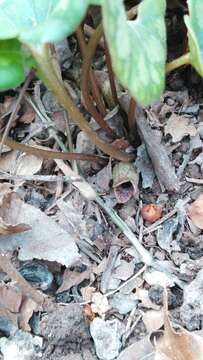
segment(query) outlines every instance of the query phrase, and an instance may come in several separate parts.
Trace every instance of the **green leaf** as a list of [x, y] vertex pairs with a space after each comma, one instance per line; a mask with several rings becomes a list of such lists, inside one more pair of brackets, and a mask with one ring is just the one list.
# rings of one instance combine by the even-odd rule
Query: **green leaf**
[[21, 45], [19, 41], [15, 39], [5, 40], [0, 41], [0, 91], [4, 91], [17, 86], [25, 79], [25, 74], [24, 59], [23, 54], [21, 51]]
[[19, 40], [36, 48], [47, 42], [56, 42], [63, 39], [74, 31], [82, 20], [85, 15], [88, 5], [88, 0], [0, 0], [0, 39], [4, 39], [17, 37]]
[[127, 22], [123, 1], [119, 0], [114, 1], [110, 0], [102, 0], [103, 14], [103, 19], [105, 34], [107, 39], [112, 60], [113, 67], [116, 75], [121, 83], [127, 88], [136, 101], [143, 105], [147, 105], [158, 99], [163, 91], [165, 83], [166, 40], [166, 34], [164, 17], [165, 13], [166, 4], [165, 0], [143, 0], [139, 7], [137, 20]]
[[89, 0], [89, 5], [102, 5], [102, 0]]
[[191, 65], [195, 68], [198, 73], [203, 77], [203, 1], [201, 0], [188, 0], [189, 12], [189, 17], [187, 14], [184, 18], [188, 31], [189, 44], [190, 54], [190, 61]]

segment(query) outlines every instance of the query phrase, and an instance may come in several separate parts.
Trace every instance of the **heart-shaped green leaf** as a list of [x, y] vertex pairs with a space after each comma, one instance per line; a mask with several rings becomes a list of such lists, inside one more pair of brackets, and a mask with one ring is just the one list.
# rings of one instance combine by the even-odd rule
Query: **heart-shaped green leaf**
[[19, 41], [15, 39], [11, 39], [9, 40], [4, 40], [0, 41], [0, 91], [4, 91], [17, 86], [25, 79], [25, 64], [23, 54], [21, 51], [21, 45]]
[[189, 17], [187, 14], [185, 17], [185, 23], [187, 27], [188, 31], [189, 44], [190, 54], [190, 61], [191, 65], [195, 68], [198, 73], [203, 77], [203, 1], [201, 0], [188, 0], [189, 12]]
[[88, 6], [88, 0], [0, 0], [0, 39], [4, 39], [17, 37], [22, 42], [30, 45], [35, 48], [47, 42], [56, 42], [63, 39], [74, 31], [81, 21], [85, 14]]
[[133, 97], [142, 105], [147, 105], [159, 98], [164, 88], [165, 82], [166, 41], [166, 34], [164, 17], [165, 13], [166, 4], [165, 0], [143, 0], [139, 7], [138, 16], [136, 20], [132, 21], [127, 21], [124, 7], [123, 0], [102, 0], [103, 14], [103, 19], [105, 34], [108, 42], [114, 70], [119, 80], [130, 92]]

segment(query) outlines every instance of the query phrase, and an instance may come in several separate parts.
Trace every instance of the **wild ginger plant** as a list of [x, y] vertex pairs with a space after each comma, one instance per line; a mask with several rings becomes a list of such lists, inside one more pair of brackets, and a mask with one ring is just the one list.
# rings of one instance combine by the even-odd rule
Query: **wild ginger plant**
[[[64, 39], [76, 31], [83, 56], [82, 88], [88, 104], [88, 87], [89, 79], [94, 86], [94, 75], [91, 70], [91, 60], [95, 52], [99, 40], [104, 32], [108, 47], [114, 72], [117, 79], [129, 92], [132, 97], [132, 110], [135, 101], [142, 106], [148, 105], [160, 98], [165, 86], [165, 73], [185, 64], [191, 64], [202, 77], [203, 75], [203, 0], [188, 0], [189, 14], [184, 17], [188, 32], [188, 44], [189, 52], [166, 65], [166, 26], [165, 22], [166, 0], [143, 0], [137, 8], [137, 15], [135, 19], [129, 20], [126, 13], [123, 0], [29, 0], [0, 0], [0, 90], [4, 91], [19, 85], [23, 82], [29, 69], [34, 69], [41, 80], [53, 93], [60, 104], [66, 109], [77, 126], [88, 135], [91, 141], [101, 150], [112, 157], [122, 161], [130, 161], [132, 156], [103, 141], [94, 131], [74, 103], [63, 82], [58, 76], [56, 69], [53, 64], [50, 50], [50, 46]], [[88, 45], [85, 42], [81, 25], [85, 17], [89, 5], [97, 5], [101, 7], [102, 13], [102, 22], [95, 31]], [[112, 130], [105, 122], [102, 116], [89, 101], [89, 107], [90, 111], [98, 122], [110, 135], [114, 135]]]

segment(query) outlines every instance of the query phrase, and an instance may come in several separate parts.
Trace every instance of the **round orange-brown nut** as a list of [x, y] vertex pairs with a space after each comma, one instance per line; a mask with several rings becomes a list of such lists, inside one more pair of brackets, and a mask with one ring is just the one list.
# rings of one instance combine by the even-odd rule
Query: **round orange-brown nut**
[[148, 205], [144, 205], [141, 210], [141, 214], [144, 220], [149, 221], [149, 222], [153, 223], [161, 218], [162, 212], [162, 207], [158, 205], [154, 204], [146, 204]]

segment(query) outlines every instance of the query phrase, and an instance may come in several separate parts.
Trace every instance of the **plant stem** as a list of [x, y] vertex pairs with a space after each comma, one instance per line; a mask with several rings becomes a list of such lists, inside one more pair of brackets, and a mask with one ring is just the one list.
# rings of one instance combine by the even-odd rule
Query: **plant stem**
[[129, 130], [135, 130], [135, 120], [136, 122], [135, 115], [136, 101], [131, 97], [129, 106], [128, 111], [128, 122]]
[[[105, 116], [106, 115], [106, 111], [104, 103], [99, 89], [97, 83], [94, 73], [92, 69], [91, 68], [89, 74], [92, 91], [93, 97], [95, 101], [99, 111], [100, 112], [102, 116]], [[80, 25], [76, 31], [76, 33], [80, 48], [82, 55], [83, 59], [85, 57], [87, 46], [85, 39], [85, 38], [81, 25]]]
[[168, 72], [175, 70], [177, 68], [182, 66], [186, 64], [190, 64], [190, 54], [189, 52], [172, 61], [166, 64], [166, 73], [170, 73]]
[[93, 143], [100, 148], [103, 152], [116, 159], [127, 162], [133, 159], [133, 156], [125, 153], [117, 149], [113, 146], [104, 142], [96, 133], [90, 126], [82, 114], [78, 109], [72, 100], [65, 87], [63, 83], [59, 80], [52, 63], [49, 54], [49, 45], [45, 44], [39, 49], [31, 48], [32, 53], [38, 65], [38, 73], [41, 78], [45, 84], [53, 93], [58, 101], [67, 111], [70, 115], [72, 119], [79, 128], [86, 133], [92, 142]]
[[105, 48], [105, 53], [106, 63], [108, 71], [109, 78], [111, 90], [112, 95], [115, 105], [119, 105], [119, 101], [118, 100], [116, 87], [115, 83], [113, 70], [112, 65], [111, 59], [108, 47], [106, 40], [104, 40]]
[[86, 52], [84, 57], [83, 60], [82, 70], [81, 81], [81, 87], [83, 96], [88, 109], [92, 115], [93, 117], [98, 123], [111, 137], [116, 138], [116, 134], [114, 134], [113, 130], [109, 127], [107, 123], [101, 115], [96, 109], [92, 103], [89, 94], [89, 75], [91, 67], [92, 59], [95, 53], [99, 40], [102, 36], [103, 30], [102, 24], [100, 24], [95, 30], [86, 48]]
[[19, 106], [23, 98], [31, 80], [32, 80], [33, 76], [33, 72], [30, 72], [23, 86], [20, 91], [20, 93], [18, 97], [12, 112], [10, 116], [3, 134], [1, 139], [0, 148], [0, 155], [1, 155], [4, 143], [5, 143], [5, 140], [8, 135], [11, 125], [17, 114], [19, 110]]
[[127, 225], [119, 216], [113, 209], [106, 205], [104, 201], [97, 195], [95, 200], [111, 218], [111, 219], [126, 236], [132, 243], [140, 255], [142, 259], [143, 262], [147, 265], [152, 265], [153, 261], [151, 254], [148, 252], [138, 240], [135, 235], [130, 229]]

